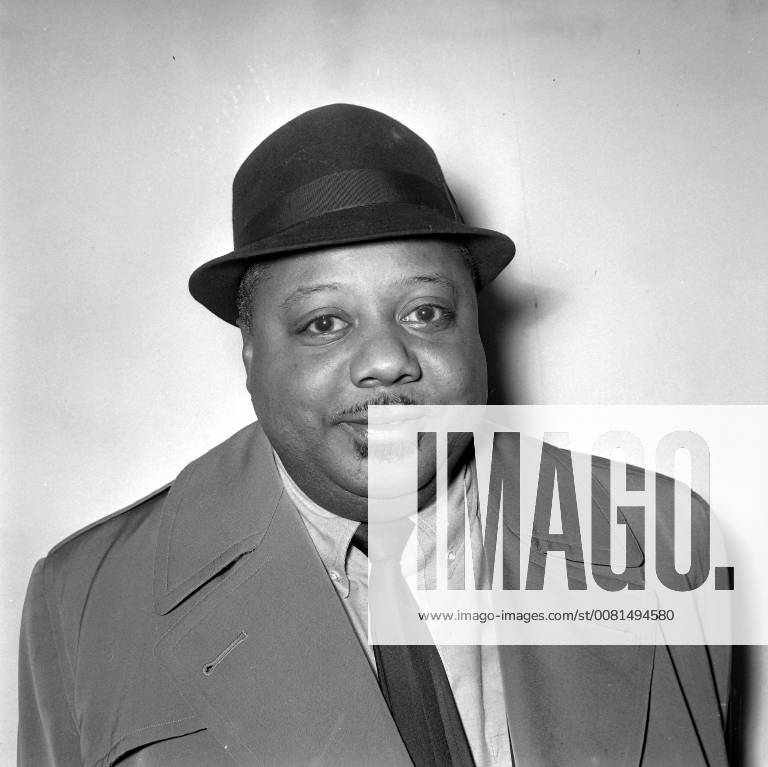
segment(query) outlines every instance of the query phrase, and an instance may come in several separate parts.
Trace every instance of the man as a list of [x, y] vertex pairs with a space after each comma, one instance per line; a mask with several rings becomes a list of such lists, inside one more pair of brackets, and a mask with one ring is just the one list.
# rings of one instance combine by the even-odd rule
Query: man
[[[477, 330], [477, 294], [512, 258], [515, 246], [505, 235], [464, 225], [431, 148], [405, 126], [378, 112], [346, 104], [305, 112], [272, 134], [249, 156], [234, 179], [234, 251], [199, 268], [190, 279], [191, 294], [219, 317], [241, 327], [247, 384], [259, 420], [188, 466], [170, 486], [68, 538], [35, 567], [25, 607], [21, 641], [19, 753], [22, 765], [473, 765], [488, 767], [542, 765], [725, 765], [722, 733], [728, 657], [704, 648], [604, 647], [369, 647], [365, 641], [367, 581], [367, 407], [372, 404], [483, 404], [487, 398], [485, 360]], [[460, 444], [451, 452], [449, 502], [477, 497], [470, 460]], [[420, 499], [429, 507], [436, 483], [428, 443], [419, 462]]]

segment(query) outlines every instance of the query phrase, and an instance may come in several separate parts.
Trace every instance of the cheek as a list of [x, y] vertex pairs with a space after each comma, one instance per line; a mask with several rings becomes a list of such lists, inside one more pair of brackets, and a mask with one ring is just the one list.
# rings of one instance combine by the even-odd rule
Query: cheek
[[485, 352], [479, 338], [466, 338], [431, 355], [430, 364], [433, 389], [444, 404], [485, 404], [487, 397], [487, 378]]
[[[334, 383], [339, 375], [326, 362], [310, 359], [301, 359], [287, 354], [283, 351], [271, 355], [272, 364], [252, 371], [250, 389], [257, 415], [273, 422], [281, 430], [316, 429], [327, 414], [334, 399], [333, 395]], [[263, 416], [258, 410], [263, 410]]]

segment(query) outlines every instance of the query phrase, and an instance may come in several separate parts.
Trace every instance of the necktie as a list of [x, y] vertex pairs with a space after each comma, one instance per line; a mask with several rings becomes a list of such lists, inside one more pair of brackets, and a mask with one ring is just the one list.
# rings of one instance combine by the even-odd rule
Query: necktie
[[[474, 761], [439, 653], [433, 644], [419, 645], [376, 645], [373, 648], [381, 689], [402, 738], [415, 767], [474, 767]], [[352, 538], [352, 544], [368, 556], [368, 525], [362, 522]], [[412, 527], [410, 520], [404, 520], [406, 527], [401, 526], [400, 533], [406, 537]], [[371, 580], [379, 562], [371, 556]], [[397, 573], [404, 589], [408, 588], [398, 566]]]

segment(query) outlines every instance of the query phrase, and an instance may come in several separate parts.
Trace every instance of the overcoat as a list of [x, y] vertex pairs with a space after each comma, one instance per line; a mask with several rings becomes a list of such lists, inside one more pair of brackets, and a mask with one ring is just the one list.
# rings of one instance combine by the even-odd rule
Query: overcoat
[[[266, 436], [254, 423], [188, 466], [170, 486], [80, 531], [54, 548], [34, 569], [25, 604], [21, 636], [19, 758], [24, 767], [68, 766], [193, 767], [312, 765], [319, 767], [406, 767], [411, 764], [361, 646], [296, 509], [283, 492]], [[724, 730], [730, 655], [728, 647], [588, 646], [503, 646], [500, 656], [508, 695], [507, 716], [517, 767], [689, 767], [726, 765]], [[641, 549], [630, 553], [631, 567], [642, 564]], [[605, 493], [605, 483], [593, 477], [593, 493]], [[582, 553], [576, 544], [566, 557], [577, 562]], [[534, 548], [545, 552], [548, 541], [543, 537]]]

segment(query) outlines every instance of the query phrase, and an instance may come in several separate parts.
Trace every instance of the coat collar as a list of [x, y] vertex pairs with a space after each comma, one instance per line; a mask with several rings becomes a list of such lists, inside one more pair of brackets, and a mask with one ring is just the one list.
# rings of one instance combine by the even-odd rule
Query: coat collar
[[273, 459], [271, 447], [260, 424], [254, 422], [186, 467], [173, 484], [164, 503], [156, 553], [154, 590], [156, 611], [161, 614], [168, 613], [222, 570], [246, 553], [258, 547], [278, 506], [283, 490]]

